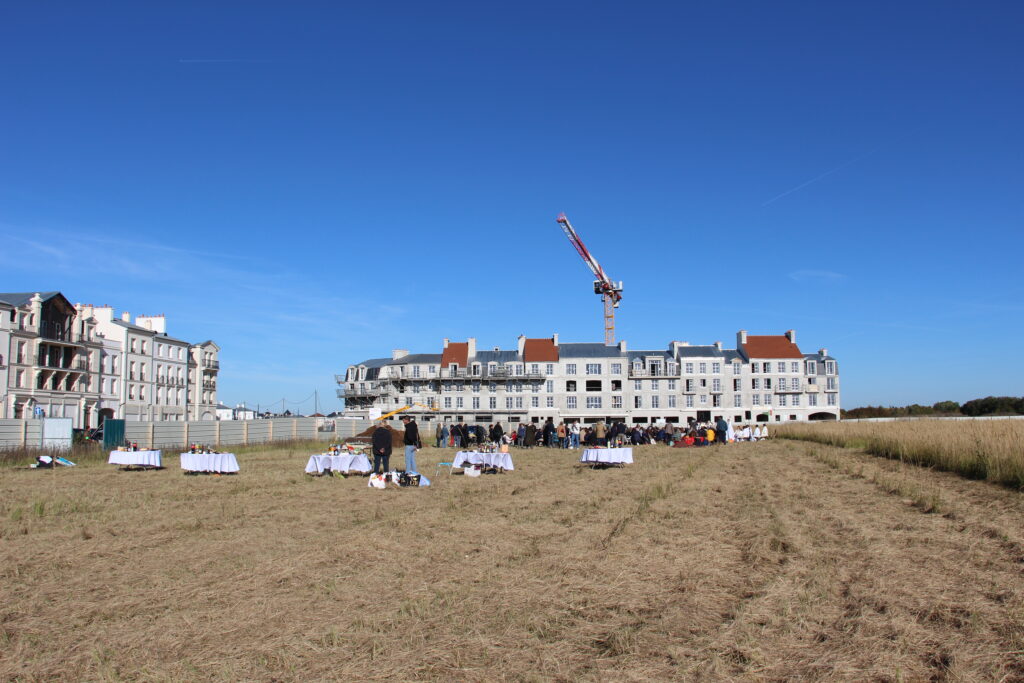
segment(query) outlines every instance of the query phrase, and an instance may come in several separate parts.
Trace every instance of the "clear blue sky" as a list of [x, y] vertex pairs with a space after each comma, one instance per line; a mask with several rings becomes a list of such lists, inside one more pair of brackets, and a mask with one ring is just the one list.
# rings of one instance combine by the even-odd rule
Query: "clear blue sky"
[[7, 2], [0, 10], [0, 291], [61, 290], [72, 300], [169, 317], [170, 333], [196, 342], [212, 338], [222, 347], [220, 397], [225, 402], [301, 401], [319, 389], [323, 408], [335, 409], [333, 374], [352, 362], [388, 354], [393, 347], [438, 353], [443, 336], [510, 348], [518, 334], [599, 342], [602, 312], [587, 271], [553, 220], [564, 210], [610, 275], [626, 282], [617, 331], [634, 348], [663, 348], [671, 339], [732, 345], [737, 328], [766, 335], [794, 328], [805, 352], [824, 346], [841, 361], [845, 407], [1022, 393], [1024, 156], [1024, 3], [548, 2], [276, 2]]

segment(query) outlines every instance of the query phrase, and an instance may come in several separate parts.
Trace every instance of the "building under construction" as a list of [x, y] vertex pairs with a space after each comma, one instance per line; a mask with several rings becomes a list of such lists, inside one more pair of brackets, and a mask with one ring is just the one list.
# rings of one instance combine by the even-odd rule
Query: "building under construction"
[[420, 422], [453, 421], [483, 424], [546, 421], [622, 421], [633, 423], [705, 421], [722, 416], [736, 423], [839, 419], [840, 397], [837, 361], [824, 348], [810, 355], [799, 350], [794, 330], [781, 335], [751, 335], [739, 330], [734, 348], [725, 348], [720, 341], [706, 346], [673, 341], [663, 350], [628, 350], [625, 340], [611, 345], [600, 343], [560, 343], [557, 333], [549, 338], [519, 338], [515, 349], [479, 349], [473, 337], [462, 343], [444, 340], [440, 354], [411, 354], [405, 350], [394, 350], [389, 358], [370, 359], [350, 366], [335, 378], [348, 415], [373, 418], [406, 406]]

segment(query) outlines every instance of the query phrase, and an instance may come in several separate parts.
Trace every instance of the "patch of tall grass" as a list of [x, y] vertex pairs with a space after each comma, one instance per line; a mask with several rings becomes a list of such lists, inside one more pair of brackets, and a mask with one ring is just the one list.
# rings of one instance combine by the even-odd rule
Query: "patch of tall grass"
[[953, 472], [970, 479], [984, 480], [1019, 489], [1024, 489], [1024, 420], [960, 420], [954, 421], [932, 420], [907, 421], [868, 423], [809, 423], [780, 425], [775, 432], [775, 437], [815, 442], [840, 447], [861, 449], [870, 454], [912, 464]]

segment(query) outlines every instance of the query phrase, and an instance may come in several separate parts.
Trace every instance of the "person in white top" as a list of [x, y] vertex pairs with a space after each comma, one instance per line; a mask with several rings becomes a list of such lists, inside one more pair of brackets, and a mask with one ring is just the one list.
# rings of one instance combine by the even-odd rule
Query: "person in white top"
[[768, 430], [768, 426], [766, 425], [762, 428], [761, 435], [761, 439], [763, 440], [768, 438], [769, 436]]
[[756, 441], [760, 440], [762, 435], [761, 428], [760, 426], [756, 426], [754, 429], [753, 434], [753, 440]]

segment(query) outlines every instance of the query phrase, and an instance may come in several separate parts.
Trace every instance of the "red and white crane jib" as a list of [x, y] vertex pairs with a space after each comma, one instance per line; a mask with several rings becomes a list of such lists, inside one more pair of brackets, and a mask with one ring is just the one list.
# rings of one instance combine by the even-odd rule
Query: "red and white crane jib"
[[617, 307], [622, 297], [621, 291], [622, 287], [621, 283], [616, 284], [605, 274], [602, 268], [583, 243], [564, 213], [560, 213], [556, 219], [569, 240], [597, 279], [595, 283], [595, 293], [607, 295], [612, 300], [613, 306]]

